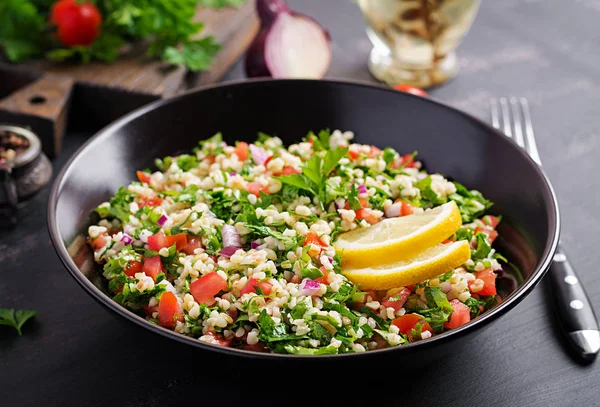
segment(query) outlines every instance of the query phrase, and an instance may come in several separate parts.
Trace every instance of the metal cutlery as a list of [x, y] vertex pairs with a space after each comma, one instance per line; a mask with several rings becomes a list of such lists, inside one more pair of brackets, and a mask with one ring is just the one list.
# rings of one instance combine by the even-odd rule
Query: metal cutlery
[[[560, 327], [573, 351], [580, 357], [587, 361], [593, 360], [600, 351], [600, 329], [593, 309], [580, 280], [565, 253], [559, 246], [548, 274], [548, 279], [552, 294], [553, 301]], [[527, 152], [536, 163], [541, 166], [541, 161], [537, 147], [528, 103], [525, 98], [500, 98], [490, 100], [492, 126], [501, 131]]]

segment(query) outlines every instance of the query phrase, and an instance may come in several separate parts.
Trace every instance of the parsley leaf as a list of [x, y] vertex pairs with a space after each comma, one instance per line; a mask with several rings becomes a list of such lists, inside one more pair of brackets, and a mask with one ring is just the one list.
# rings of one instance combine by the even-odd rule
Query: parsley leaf
[[291, 345], [285, 345], [283, 348], [286, 352], [291, 354], [308, 355], [315, 355], [334, 354], [338, 354], [338, 349], [332, 345], [328, 345], [323, 347], [311, 348], [304, 347]]
[[472, 250], [472, 260], [475, 262], [480, 261], [488, 257], [491, 250], [491, 245], [487, 242], [487, 237], [484, 233], [480, 232], [475, 236], [477, 244], [477, 248], [474, 250]]
[[196, 157], [192, 155], [185, 154], [181, 154], [183, 155], [178, 156], [176, 161], [178, 166], [181, 170], [185, 172], [189, 170], [198, 166], [198, 161]]
[[493, 204], [492, 202], [484, 198], [480, 192], [475, 190], [469, 190], [461, 184], [457, 182], [453, 182], [456, 188], [456, 192], [448, 197], [452, 200], [455, 201], [461, 212], [463, 223], [470, 223], [475, 219], [481, 217]]
[[4, 309], [0, 309], [0, 325], [10, 326], [16, 329], [19, 335], [23, 335], [21, 329], [25, 322], [37, 314], [37, 311], [33, 310], [26, 310]]
[[431, 175], [425, 178], [415, 183], [414, 182], [414, 186], [420, 190], [422, 199], [429, 202], [433, 205], [437, 205], [444, 204], [448, 199], [441, 197], [431, 188], [432, 180]]
[[305, 162], [302, 168], [302, 174], [287, 175], [278, 177], [281, 182], [307, 191], [318, 197], [321, 205], [324, 206], [329, 203], [327, 188], [327, 180], [330, 174], [338, 164], [341, 158], [345, 156], [348, 150], [347, 148], [339, 148], [328, 150], [323, 159], [320, 155], [315, 155]]
[[358, 192], [354, 184], [353, 184], [349, 194], [348, 197], [348, 204], [351, 210], [358, 210], [362, 209], [362, 206], [359, 199], [358, 198]]
[[213, 37], [207, 37], [200, 40], [185, 42], [181, 48], [174, 46], [169, 46], [165, 48], [161, 56], [161, 59], [174, 65], [186, 66], [191, 71], [199, 71], [209, 69], [214, 56], [220, 49], [220, 45], [215, 42]]
[[257, 324], [260, 332], [259, 336], [260, 340], [267, 342], [273, 342], [292, 339], [300, 339], [300, 337], [293, 334], [288, 333], [286, 324], [282, 322], [276, 324], [272, 317], [267, 314], [266, 310], [263, 309], [258, 319]]

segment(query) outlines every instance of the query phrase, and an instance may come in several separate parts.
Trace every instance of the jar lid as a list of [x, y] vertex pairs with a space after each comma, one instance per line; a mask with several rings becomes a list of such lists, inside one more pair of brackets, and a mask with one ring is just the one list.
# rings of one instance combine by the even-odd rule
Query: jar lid
[[13, 134], [19, 137], [25, 138], [29, 144], [25, 150], [18, 153], [13, 159], [9, 161], [10, 167], [17, 168], [25, 165], [33, 161], [41, 152], [41, 143], [39, 137], [29, 129], [12, 125], [4, 125], [0, 124], [0, 133], [4, 133]]

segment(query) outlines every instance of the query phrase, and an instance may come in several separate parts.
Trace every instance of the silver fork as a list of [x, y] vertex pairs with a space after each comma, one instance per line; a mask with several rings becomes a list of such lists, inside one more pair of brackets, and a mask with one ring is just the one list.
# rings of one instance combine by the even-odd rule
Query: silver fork
[[[567, 339], [569, 344], [578, 356], [588, 361], [593, 360], [600, 351], [600, 332], [594, 311], [582, 285], [566, 255], [559, 247], [554, 257], [548, 274], [548, 278], [555, 309], [561, 328]], [[530, 112], [529, 105], [525, 98], [507, 98], [490, 99], [492, 125], [514, 141], [517, 145], [526, 150], [532, 159], [541, 167], [541, 161], [535, 139]]]

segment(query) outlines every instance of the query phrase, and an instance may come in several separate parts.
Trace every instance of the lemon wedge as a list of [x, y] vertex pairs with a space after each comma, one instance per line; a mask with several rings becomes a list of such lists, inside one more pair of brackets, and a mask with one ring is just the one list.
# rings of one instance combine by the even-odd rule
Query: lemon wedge
[[437, 277], [461, 265], [471, 257], [471, 251], [468, 241], [463, 240], [451, 243], [435, 245], [411, 258], [390, 263], [371, 266], [366, 268], [350, 269], [342, 269], [342, 273], [351, 281], [360, 285], [361, 290], [386, 290], [418, 283], [428, 279]]
[[365, 228], [358, 228], [340, 235], [334, 244], [335, 250], [342, 253], [342, 267], [353, 268], [362, 268], [383, 263], [389, 263], [413, 257], [419, 253], [440, 243], [455, 233], [462, 224], [461, 214], [455, 202], [451, 201], [433, 209], [416, 214], [400, 217], [386, 219], [372, 226]]

